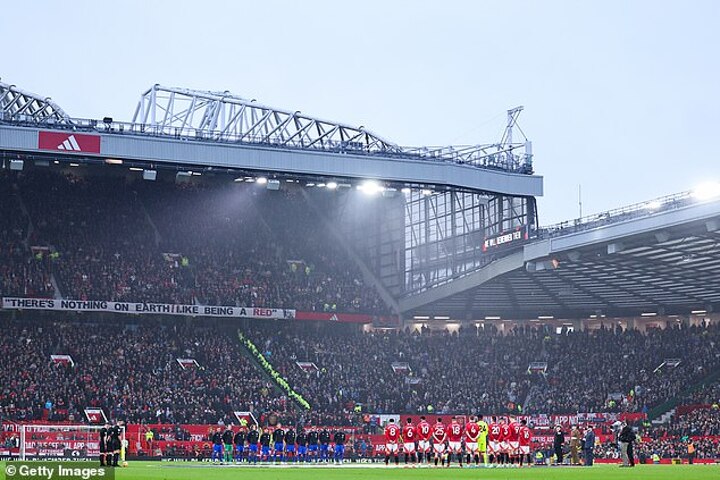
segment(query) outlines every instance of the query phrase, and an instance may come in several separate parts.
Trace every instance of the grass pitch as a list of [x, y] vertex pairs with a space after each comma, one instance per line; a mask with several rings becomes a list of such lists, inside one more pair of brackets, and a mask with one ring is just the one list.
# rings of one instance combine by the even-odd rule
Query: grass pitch
[[[255, 480], [346, 480], [354, 479], [373, 480], [407, 479], [428, 480], [480, 479], [585, 480], [625, 479], [644, 480], [682, 479], [687, 480], [720, 480], [720, 465], [640, 465], [631, 469], [620, 468], [616, 465], [597, 465], [591, 468], [577, 467], [536, 467], [520, 469], [432, 468], [408, 468], [379, 465], [360, 466], [346, 465], [339, 467], [328, 466], [312, 467], [263, 466], [256, 467], [218, 466], [200, 463], [130, 462], [129, 467], [115, 469], [116, 480], [226, 480], [241, 478], [251, 478]], [[5, 478], [5, 464], [1, 463], [0, 480]]]

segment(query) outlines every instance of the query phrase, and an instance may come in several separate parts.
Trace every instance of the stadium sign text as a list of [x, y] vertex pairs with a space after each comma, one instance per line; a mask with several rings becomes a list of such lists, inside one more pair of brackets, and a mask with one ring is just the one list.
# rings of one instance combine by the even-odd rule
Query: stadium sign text
[[107, 312], [133, 314], [154, 314], [241, 318], [274, 319], [294, 319], [296, 311], [291, 309], [218, 306], [168, 304], [152, 303], [138, 303], [98, 301], [63, 300], [7, 297], [2, 297], [2, 309], [16, 309], [85, 312]]
[[500, 247], [505, 247], [519, 243], [529, 239], [528, 230], [526, 226], [521, 226], [510, 232], [505, 232], [499, 235], [488, 237], [484, 240], [482, 248], [483, 251], [494, 250]]

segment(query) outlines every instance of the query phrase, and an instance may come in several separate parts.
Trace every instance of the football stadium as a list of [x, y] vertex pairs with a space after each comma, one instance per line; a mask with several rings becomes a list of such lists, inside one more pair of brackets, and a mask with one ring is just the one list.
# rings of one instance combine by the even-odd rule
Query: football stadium
[[232, 94], [155, 85], [142, 93], [131, 119], [81, 118], [45, 96], [0, 82], [0, 354], [0, 456], [8, 469], [25, 461], [81, 461], [111, 469], [116, 478], [305, 478], [312, 474], [327, 478], [719, 478], [720, 443], [720, 184], [710, 182], [687, 192], [658, 192], [659, 198], [546, 226], [536, 200], [543, 195], [543, 178], [535, 174], [532, 143], [520, 128], [522, 107], [507, 110], [502, 137], [486, 144], [438, 147], [403, 147], [368, 128], [344, 124]]

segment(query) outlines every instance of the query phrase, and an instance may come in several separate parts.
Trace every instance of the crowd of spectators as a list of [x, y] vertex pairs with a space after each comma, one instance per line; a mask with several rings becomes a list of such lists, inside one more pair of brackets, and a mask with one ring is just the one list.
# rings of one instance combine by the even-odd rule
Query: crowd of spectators
[[[464, 329], [452, 334], [445, 332], [434, 334], [428, 332], [364, 333], [349, 325], [297, 325], [275, 322], [270, 324], [254, 326], [247, 334], [274, 365], [317, 410], [324, 412], [340, 412], [367, 411], [375, 413], [403, 412], [420, 413], [442, 413], [453, 412], [478, 413], [515, 411], [525, 395], [529, 382], [526, 372], [529, 363], [538, 352], [539, 341], [534, 345], [528, 340], [540, 334], [536, 331], [516, 332], [502, 336], [489, 326], [487, 330]], [[310, 362], [318, 368], [300, 368], [296, 362]]]
[[684, 437], [707, 436], [720, 436], [720, 409], [716, 404], [713, 406], [694, 409], [686, 413], [673, 415], [670, 419], [668, 423], [660, 425], [653, 429], [652, 435], [655, 437], [671, 436]]
[[[341, 325], [311, 327], [279, 322], [253, 326], [248, 334], [280, 373], [316, 408], [322, 411], [352, 411], [356, 405], [373, 412], [454, 412], [477, 413], [498, 412], [557, 413], [619, 411], [644, 412], [668, 399], [718, 367], [718, 358], [711, 354], [720, 333], [720, 326], [673, 328], [645, 332], [602, 329], [591, 332], [566, 332], [560, 335], [543, 328], [515, 328], [503, 335], [490, 326], [484, 329], [466, 328], [452, 334], [423, 332], [367, 333]], [[547, 362], [547, 372], [534, 374], [527, 372], [530, 362]], [[679, 366], [658, 368], [667, 357], [680, 359]], [[312, 362], [317, 368], [300, 368], [296, 362]], [[594, 352], [590, 355], [580, 356], [582, 352]]]
[[[311, 208], [299, 192], [285, 190], [274, 192], [246, 183], [235, 184], [146, 182], [129, 182], [124, 177], [75, 175], [36, 171], [4, 174], [2, 210], [0, 261], [2, 292], [31, 296], [54, 295], [49, 274], [54, 274], [63, 297], [71, 299], [243, 306], [354, 313], [387, 314], [388, 310], [373, 287], [365, 284], [357, 266], [327, 233], [320, 214]], [[24, 216], [16, 204], [21, 197], [29, 210], [29, 218]], [[30, 246], [44, 249], [37, 261]], [[29, 220], [35, 228], [27, 236]]]
[[682, 403], [688, 405], [707, 405], [720, 404], [720, 381], [715, 381], [705, 384], [701, 384], [693, 391], [681, 397]]
[[21, 205], [17, 189], [7, 172], [0, 170], [0, 296], [54, 297], [54, 290], [45, 264], [46, 258], [39, 252], [40, 256], [36, 257], [26, 242], [30, 226], [30, 222]]
[[64, 177], [53, 173], [32, 173], [20, 179], [20, 193], [28, 209], [35, 228], [31, 235], [31, 244], [45, 247], [54, 253], [48, 261], [64, 297], [79, 300], [142, 301], [169, 303], [190, 301], [192, 297], [186, 294], [178, 274], [169, 267], [155, 247], [153, 232], [134, 193], [120, 177], [95, 177], [90, 180], [69, 175]]
[[[720, 358], [716, 355], [720, 341], [720, 326], [716, 325], [708, 327], [669, 327], [665, 329], [651, 329], [644, 331], [610, 328], [602, 328], [595, 331], [571, 332], [561, 335], [547, 335], [543, 340], [542, 354], [538, 360], [548, 361], [547, 375], [541, 379], [540, 388], [534, 389], [526, 412], [626, 411], [643, 412], [682, 392], [695, 382], [705, 377], [720, 366]], [[681, 362], [675, 367], [664, 361], [677, 358]]]
[[[135, 422], [158, 423], [200, 423], [235, 422], [233, 411], [252, 411], [258, 416], [270, 412], [283, 414], [294, 408], [244, 355], [233, 334], [218, 327], [206, 327], [194, 322], [183, 325], [144, 319], [133, 324], [113, 323], [107, 319], [78, 322], [65, 317], [61, 321], [21, 319], [3, 322], [3, 334], [0, 340], [0, 417], [15, 420], [43, 420], [84, 422], [84, 407], [101, 407], [109, 417]], [[199, 366], [183, 369], [177, 358], [194, 359]], [[74, 363], [50, 361], [53, 355], [70, 355]]]
[[[226, 320], [208, 321], [142, 318], [91, 318], [84, 315], [45, 314], [28, 318], [19, 313], [4, 323], [4, 333], [0, 342], [0, 415], [8, 419], [84, 421], [83, 408], [101, 406], [110, 416], [137, 422], [172, 424], [234, 422], [233, 411], [250, 410], [262, 423], [272, 415], [300, 423], [361, 426], [366, 413], [466, 414], [481, 413], [565, 413], [610, 410], [605, 399], [614, 390], [637, 392], [626, 406], [628, 410], [654, 405], [641, 400], [652, 386], [669, 382], [644, 383], [641, 363], [618, 380], [613, 370], [600, 369], [592, 374], [596, 385], [582, 383], [584, 404], [573, 404], [573, 410], [546, 401], [529, 409], [534, 397], [546, 398], [542, 384], [562, 398], [575, 383], [552, 382], [553, 370], [563, 349], [553, 345], [576, 335], [591, 352], [603, 352], [628, 334], [637, 341], [638, 356], [642, 345], [657, 345], [659, 332], [649, 331], [645, 335], [616, 331], [558, 334], [542, 328], [518, 327], [503, 333], [489, 325], [484, 328], [461, 328], [457, 331], [364, 331], [353, 324], [289, 321], [243, 321], [240, 328], [270, 363], [312, 407], [310, 412], [302, 411], [280, 392], [247, 354], [237, 335], [237, 322]], [[669, 424], [653, 428], [653, 438], [720, 435], [720, 408], [710, 406], [673, 417]], [[717, 326], [670, 330], [680, 344], [694, 344], [696, 349], [676, 353], [682, 364], [704, 347], [691, 339], [697, 337], [709, 341], [717, 335]], [[548, 383], [541, 375], [528, 373], [528, 364], [542, 358], [548, 362]], [[199, 366], [183, 369], [177, 358], [195, 359]], [[53, 354], [70, 355], [74, 363], [50, 361]], [[657, 404], [666, 398], [648, 395]], [[531, 387], [540, 391], [527, 397]], [[657, 375], [673, 375], [658, 370]]]
[[142, 195], [150, 216], [160, 232], [160, 247], [164, 253], [172, 253], [184, 259], [196, 278], [196, 297], [203, 304], [292, 308], [307, 311], [324, 311], [388, 313], [374, 289], [365, 284], [357, 268], [326, 231], [319, 216], [308, 204], [299, 190], [270, 191], [245, 184], [214, 186], [182, 184], [147, 187]]

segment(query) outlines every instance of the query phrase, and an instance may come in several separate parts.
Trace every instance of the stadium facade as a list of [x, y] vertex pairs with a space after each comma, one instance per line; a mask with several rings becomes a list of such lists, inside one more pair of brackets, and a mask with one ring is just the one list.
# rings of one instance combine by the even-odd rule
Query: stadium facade
[[142, 94], [131, 122], [74, 118], [49, 99], [0, 82], [0, 155], [3, 167], [11, 170], [38, 169], [75, 169], [101, 174], [123, 168], [126, 175], [153, 181], [193, 182], [204, 179], [251, 184], [268, 190], [295, 189], [311, 192], [311, 204], [320, 189], [334, 200], [318, 203], [329, 235], [335, 237], [394, 314], [416, 324], [513, 320], [569, 321], [579, 328], [586, 319], [711, 316], [720, 304], [720, 198], [714, 193], [687, 192], [544, 228], [539, 227], [536, 197], [542, 195], [542, 177], [534, 175], [532, 147], [528, 140], [517, 141], [517, 120], [522, 108], [510, 109], [503, 139], [496, 143], [466, 146], [409, 148], [397, 145], [367, 129], [324, 120], [295, 111], [274, 108], [224, 92], [206, 92], [155, 85]]

